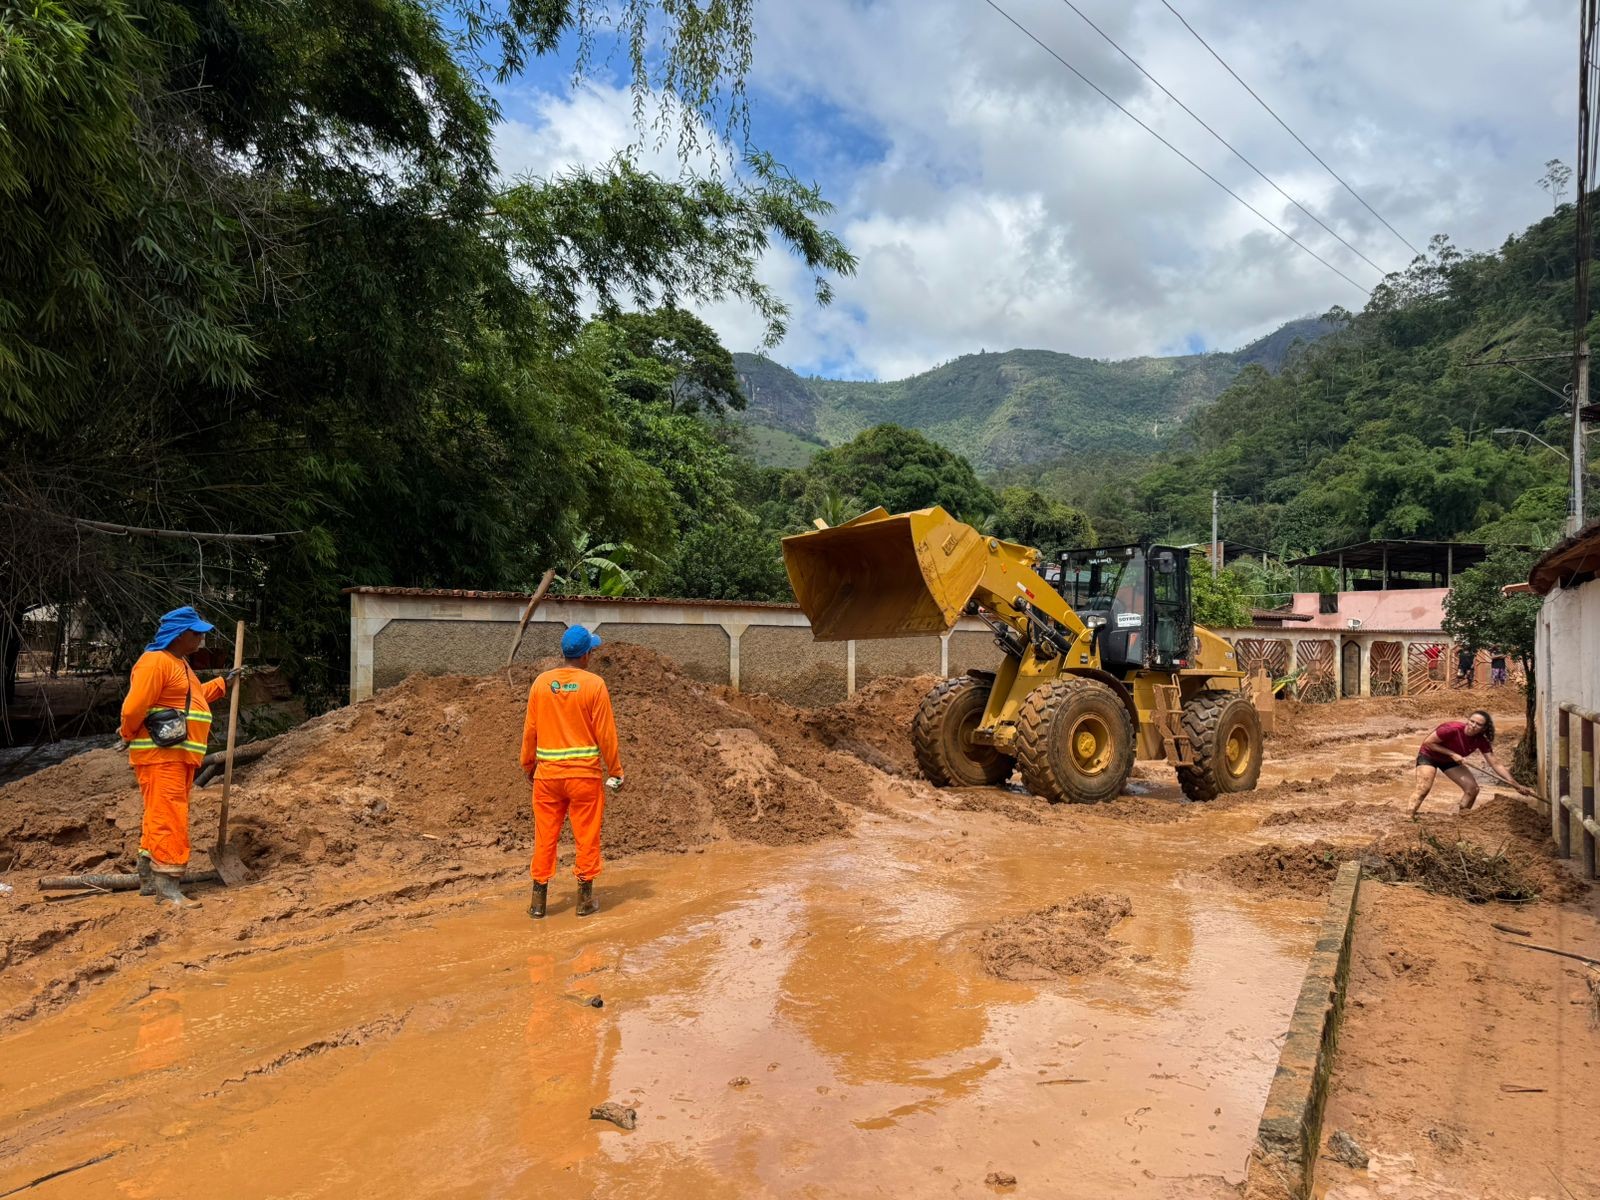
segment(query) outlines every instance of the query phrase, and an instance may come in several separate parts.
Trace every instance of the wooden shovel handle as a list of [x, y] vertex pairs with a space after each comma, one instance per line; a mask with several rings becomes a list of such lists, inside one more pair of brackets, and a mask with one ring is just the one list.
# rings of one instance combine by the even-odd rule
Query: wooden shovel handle
[[555, 568], [547, 569], [523, 613], [505, 665], [510, 669], [524, 636], [525, 629], [534, 611], [550, 587], [555, 575]]
[[[217, 843], [219, 850], [226, 847], [229, 810], [229, 796], [233, 769], [242, 676], [236, 673], [230, 687], [229, 721], [224, 764], [224, 772]], [[244, 654], [245, 621], [238, 620], [236, 630], [234, 661], [234, 671], [238, 673], [242, 669]]]

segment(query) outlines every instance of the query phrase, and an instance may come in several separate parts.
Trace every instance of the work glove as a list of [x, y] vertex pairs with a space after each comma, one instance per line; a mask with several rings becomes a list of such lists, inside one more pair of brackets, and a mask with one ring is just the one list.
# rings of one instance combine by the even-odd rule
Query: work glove
[[224, 673], [222, 677], [230, 683], [237, 679], [247, 668], [239, 667], [241, 668], [231, 668]]
[[605, 782], [605, 787], [610, 793], [615, 794], [620, 791], [624, 783], [624, 778], [621, 776], [614, 776], [608, 778]]

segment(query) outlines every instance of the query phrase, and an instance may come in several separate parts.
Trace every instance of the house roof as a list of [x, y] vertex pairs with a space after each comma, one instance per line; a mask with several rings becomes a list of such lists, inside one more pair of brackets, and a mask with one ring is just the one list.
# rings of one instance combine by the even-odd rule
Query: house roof
[[1270, 621], [1294, 621], [1301, 622], [1313, 620], [1312, 614], [1294, 612], [1292, 609], [1281, 608], [1271, 609], [1255, 608], [1251, 607], [1252, 620], [1257, 622]]
[[1390, 572], [1426, 572], [1444, 574], [1449, 570], [1460, 571], [1483, 562], [1496, 547], [1492, 544], [1460, 542], [1404, 540], [1379, 540], [1326, 550], [1290, 561], [1289, 566], [1322, 566], [1352, 569], [1382, 570], [1386, 559]]
[[1537, 594], [1546, 595], [1556, 586], [1569, 587], [1593, 577], [1600, 572], [1600, 518], [1558, 543], [1536, 562], [1530, 572], [1529, 583]]

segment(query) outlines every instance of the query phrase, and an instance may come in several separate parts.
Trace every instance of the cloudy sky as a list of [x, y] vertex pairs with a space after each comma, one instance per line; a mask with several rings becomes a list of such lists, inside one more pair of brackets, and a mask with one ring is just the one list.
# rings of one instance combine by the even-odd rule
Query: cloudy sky
[[[795, 308], [790, 333], [772, 357], [802, 372], [854, 378], [898, 379], [964, 353], [1028, 346], [1105, 359], [1234, 348], [1294, 317], [1365, 303], [1364, 294], [1281, 236], [1072, 75], [984, 0], [759, 0], [751, 136], [838, 206], [831, 223], [860, 261], [827, 310], [810, 303], [806, 272], [776, 253], [762, 269]], [[1171, 0], [1174, 7], [1301, 137], [1414, 247], [1443, 232], [1465, 249], [1490, 249], [1551, 208], [1535, 181], [1549, 158], [1575, 162], [1576, 6], [1556, 0]], [[1149, 73], [1349, 243], [1386, 271], [1404, 267], [1412, 254], [1231, 78], [1161, 0], [1071, 0]], [[1381, 276], [1233, 156], [1089, 27], [1065, 0], [993, 0], [1062, 57], [1253, 205], [1365, 288]], [[575, 163], [598, 163], [636, 139], [627, 92], [604, 70], [575, 90], [560, 63], [545, 63], [499, 92], [506, 116], [498, 147], [505, 173], [547, 175]], [[755, 350], [762, 326], [753, 315], [729, 304], [703, 311], [733, 350]]]

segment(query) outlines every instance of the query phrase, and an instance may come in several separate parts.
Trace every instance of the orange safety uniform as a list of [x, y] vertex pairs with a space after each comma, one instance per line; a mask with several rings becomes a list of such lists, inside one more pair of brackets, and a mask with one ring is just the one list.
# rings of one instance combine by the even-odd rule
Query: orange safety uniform
[[[189, 796], [196, 770], [206, 754], [212, 717], [209, 703], [227, 693], [227, 681], [222, 678], [201, 682], [187, 660], [162, 650], [145, 652], [135, 663], [121, 712], [120, 735], [129, 745], [129, 754], [143, 798], [141, 851], [149, 855], [156, 870], [180, 875], [190, 856], [188, 828]], [[169, 747], [156, 746], [144, 725], [150, 711], [164, 707], [184, 711], [186, 693], [188, 698], [186, 741]]]
[[600, 676], [580, 668], [562, 667], [539, 674], [530, 690], [521, 750], [523, 772], [533, 775], [532, 803], [536, 837], [530, 871], [535, 882], [546, 883], [554, 873], [557, 847], [563, 821], [570, 818], [576, 847], [576, 877], [590, 881], [601, 872], [600, 841], [606, 775], [622, 776], [614, 716], [607, 686]]

